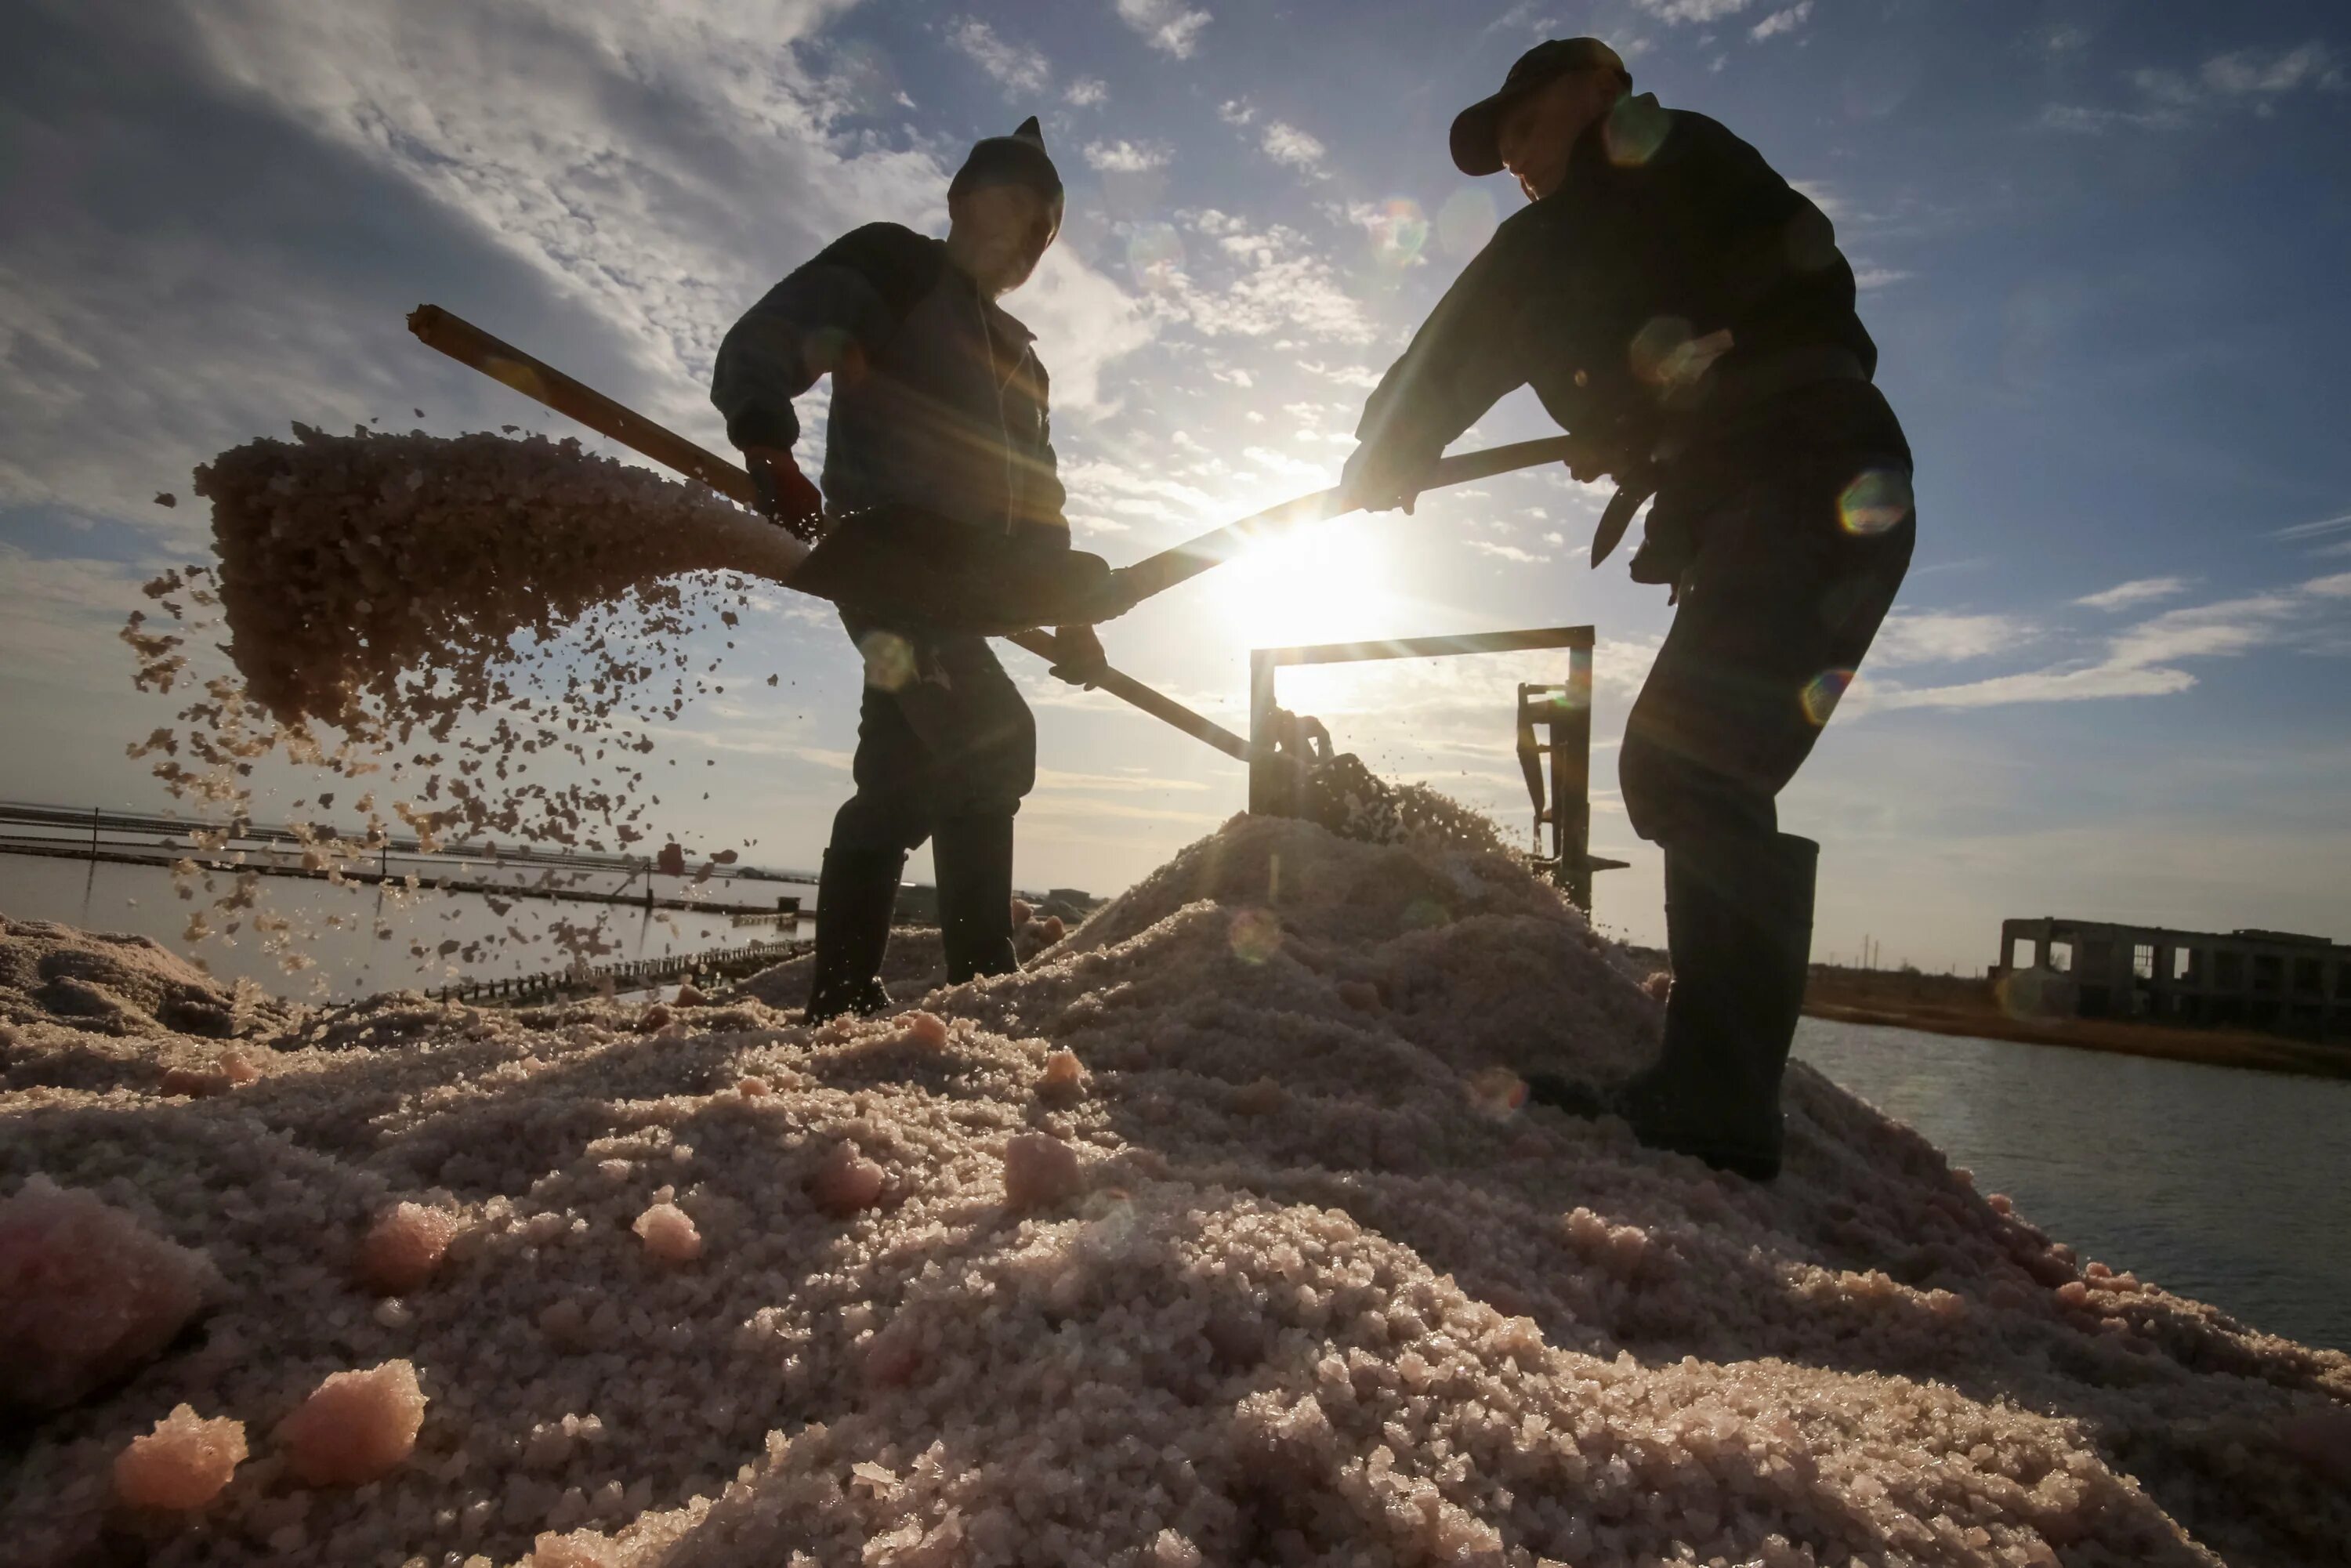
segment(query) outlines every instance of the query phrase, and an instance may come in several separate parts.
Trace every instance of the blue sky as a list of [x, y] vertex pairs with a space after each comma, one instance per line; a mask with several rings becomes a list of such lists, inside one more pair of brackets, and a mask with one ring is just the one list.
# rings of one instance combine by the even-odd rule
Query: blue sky
[[[2337, 5], [1665, 1], [1434, 6], [1115, 0], [957, 7], [881, 3], [26, 0], [0, 24], [0, 797], [154, 806], [161, 797], [121, 748], [167, 716], [131, 690], [114, 630], [152, 570], [204, 553], [202, 509], [152, 504], [211, 452], [287, 423], [562, 427], [409, 340], [402, 315], [432, 299], [714, 445], [721, 436], [702, 392], [717, 337], [763, 287], [841, 230], [879, 216], [942, 230], [944, 181], [971, 139], [1038, 113], [1071, 189], [1068, 228], [1037, 279], [1005, 303], [1040, 332], [1080, 543], [1122, 561], [1334, 476], [1365, 389], [1516, 193], [1450, 169], [1445, 126], [1539, 37], [1593, 32], [1625, 53], [1642, 89], [1723, 120], [1823, 203], [1865, 286], [1863, 309], [1920, 462], [1921, 548], [1896, 618], [1782, 812], [1826, 844], [1817, 952], [1976, 967], [1992, 957], [2001, 916], [2040, 913], [2349, 934], [2351, 449], [2339, 367], [2351, 359], [2351, 21]], [[1550, 470], [1432, 497], [1415, 517], [1357, 518], [1173, 593], [1105, 632], [1118, 663], [1238, 725], [1250, 643], [1592, 622], [1602, 638], [1599, 736], [1610, 742], [1670, 615], [1660, 596], [1582, 558], [1602, 497]], [[825, 615], [779, 600], [742, 639], [741, 661], [789, 679], [692, 709], [674, 735], [682, 763], [713, 758], [711, 798], [663, 824], [716, 843], [755, 835], [770, 863], [811, 863], [845, 784], [858, 671]], [[1023, 817], [1020, 880], [1114, 889], [1239, 806], [1237, 768], [1102, 698], [1063, 691], [1008, 649], [1040, 705], [1045, 782]], [[1509, 739], [1511, 685], [1557, 672], [1521, 656], [1301, 678], [1282, 690], [1357, 750], [1524, 821]], [[1603, 922], [1648, 940], [1660, 933], [1656, 859], [1624, 826], [1609, 745], [1596, 754], [1597, 846], [1636, 862], [1600, 882]], [[1547, 433], [1523, 394], [1472, 432], [1479, 444]]]

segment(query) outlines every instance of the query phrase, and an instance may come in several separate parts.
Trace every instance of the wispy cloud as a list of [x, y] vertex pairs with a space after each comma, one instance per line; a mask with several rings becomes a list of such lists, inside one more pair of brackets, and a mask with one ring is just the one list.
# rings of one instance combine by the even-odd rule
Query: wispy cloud
[[2273, 114], [2276, 100], [2301, 90], [2340, 91], [2347, 85], [2345, 71], [2329, 44], [2314, 40], [2293, 48], [2267, 51], [2250, 47], [2210, 57], [2193, 73], [2165, 68], [2140, 68], [2126, 73], [2125, 78], [2136, 94], [2136, 102], [2116, 107], [2053, 103], [2043, 108], [2038, 121], [2044, 129], [2093, 135], [2116, 129], [2177, 130], [2194, 125], [2202, 112], [2233, 104], [2250, 104], [2257, 115]]
[[1920, 688], [1878, 684], [1870, 697], [1874, 708], [1970, 708], [2005, 705], [2170, 695], [2196, 685], [2197, 676], [2179, 665], [2191, 661], [2240, 656], [2258, 650], [2302, 643], [2308, 651], [2325, 652], [2325, 629], [2311, 619], [2335, 601], [2351, 597], [2351, 572], [2313, 579], [2286, 588], [2165, 612], [2111, 635], [2100, 655], [1954, 685]]
[[2103, 591], [2077, 598], [2071, 602], [2080, 606], [2105, 611], [2114, 611], [2136, 607], [2176, 596], [2184, 591], [2188, 585], [2185, 580], [2174, 575], [2129, 580]]
[[1968, 661], [2011, 650], [2038, 634], [2035, 626], [2022, 618], [2003, 614], [1897, 611], [1887, 617], [1868, 656], [1872, 666], [1886, 667]]
[[1766, 16], [1750, 29], [1750, 37], [1759, 42], [1782, 35], [1792, 33], [1802, 26], [1810, 16], [1813, 7], [1813, 0], [1798, 0], [1797, 4]]
[[1014, 97], [1033, 96], [1044, 92], [1051, 75], [1049, 62], [1040, 51], [1006, 42], [987, 22], [967, 16], [950, 26], [947, 36], [950, 43]]
[[1138, 145], [1123, 140], [1113, 141], [1092, 141], [1082, 148], [1082, 156], [1089, 166], [1104, 172], [1131, 173], [1145, 172], [1165, 167], [1172, 160], [1172, 152], [1164, 146], [1154, 144]]
[[1067, 89], [1064, 95], [1066, 101], [1076, 107], [1096, 107], [1107, 100], [1108, 95], [1107, 84], [1096, 78], [1082, 77], [1073, 80]]
[[1669, 24], [1703, 24], [1719, 21], [1747, 10], [1752, 0], [1635, 0], [1639, 8]]
[[1261, 142], [1264, 151], [1278, 162], [1311, 172], [1319, 172], [1327, 151], [1324, 144], [1311, 133], [1280, 120], [1274, 120], [1267, 125]]
[[1209, 11], [1187, 9], [1179, 0], [1115, 0], [1115, 8], [1120, 17], [1153, 47], [1178, 59], [1189, 59], [1196, 47], [1198, 35], [1213, 18]]
[[2327, 517], [2286, 527], [2273, 531], [2270, 537], [2283, 540], [2298, 540], [2314, 538], [2351, 528], [2351, 511]]

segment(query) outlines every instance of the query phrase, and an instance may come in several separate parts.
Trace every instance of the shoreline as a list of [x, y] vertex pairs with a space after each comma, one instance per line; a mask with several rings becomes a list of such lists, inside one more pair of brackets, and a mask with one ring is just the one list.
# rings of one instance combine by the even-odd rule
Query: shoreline
[[2116, 1020], [2011, 1018], [1988, 1004], [1982, 1009], [1910, 1004], [1890, 999], [1808, 998], [1803, 1012], [1830, 1021], [1904, 1029], [1928, 1032], [2335, 1080], [2351, 1079], [2351, 1050], [2242, 1031], [2198, 1030]]

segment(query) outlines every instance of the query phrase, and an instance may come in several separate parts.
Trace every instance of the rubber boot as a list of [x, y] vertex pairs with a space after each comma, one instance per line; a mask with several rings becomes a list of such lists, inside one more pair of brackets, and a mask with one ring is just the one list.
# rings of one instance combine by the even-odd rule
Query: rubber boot
[[946, 818], [935, 823], [933, 844], [942, 934], [949, 985], [1017, 969], [1010, 910], [1014, 836], [1014, 818], [1007, 814]]
[[1530, 1079], [1529, 1099], [1581, 1115], [1621, 1114], [1645, 1145], [1682, 1153], [1758, 1181], [1771, 1180], [1780, 1169], [1783, 1134], [1778, 1092], [1807, 981], [1818, 845], [1809, 840], [1782, 834], [1754, 840], [1728, 839], [1666, 846], [1668, 942], [1675, 977], [1659, 1061], [1621, 1084], [1604, 1090], [1548, 1077]]
[[887, 945], [905, 856], [899, 852], [829, 849], [825, 853], [819, 884], [815, 958], [810, 995], [801, 1021], [818, 1025], [847, 1013], [868, 1016], [885, 1010], [891, 1003], [878, 977]]

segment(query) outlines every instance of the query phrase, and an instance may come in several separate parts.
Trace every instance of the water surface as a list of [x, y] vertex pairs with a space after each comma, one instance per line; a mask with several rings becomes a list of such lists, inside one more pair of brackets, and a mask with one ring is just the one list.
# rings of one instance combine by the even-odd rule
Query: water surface
[[2221, 1308], [2254, 1327], [2314, 1344], [2351, 1351], [2351, 1082], [2328, 1080], [1804, 1019], [1794, 1054], [1888, 1114], [1910, 1124], [1974, 1173], [1979, 1191], [2008, 1193], [2022, 1215], [2081, 1254]]

